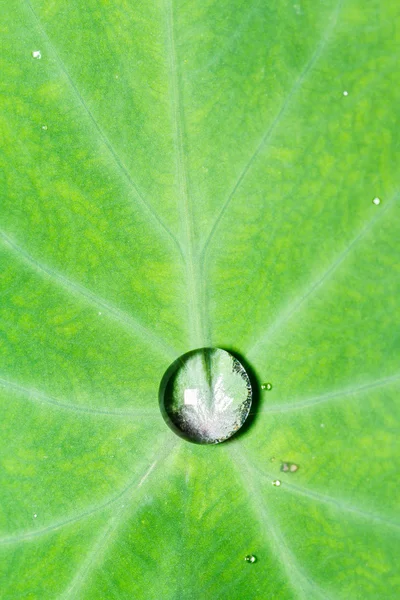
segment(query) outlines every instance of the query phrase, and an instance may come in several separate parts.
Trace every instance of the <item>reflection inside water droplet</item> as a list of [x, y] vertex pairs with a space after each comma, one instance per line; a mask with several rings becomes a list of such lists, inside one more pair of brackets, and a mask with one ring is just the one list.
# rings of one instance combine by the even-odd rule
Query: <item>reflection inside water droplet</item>
[[245, 561], [251, 563], [255, 563], [257, 560], [256, 556], [252, 555], [248, 555], [245, 557]]
[[160, 407], [165, 420], [174, 432], [190, 441], [205, 444], [214, 444], [224, 441], [234, 435], [243, 424], [249, 414], [252, 398], [252, 390], [248, 375], [241, 363], [227, 351], [216, 348], [203, 348], [185, 354], [172, 364], [163, 377], [160, 388]]

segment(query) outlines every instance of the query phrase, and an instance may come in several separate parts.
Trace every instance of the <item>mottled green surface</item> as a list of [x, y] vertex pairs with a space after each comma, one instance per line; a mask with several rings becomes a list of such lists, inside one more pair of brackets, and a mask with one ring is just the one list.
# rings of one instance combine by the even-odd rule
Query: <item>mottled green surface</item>
[[[132, 600], [396, 600], [400, 584], [395, 566], [400, 534], [398, 514], [399, 366], [398, 308], [400, 295], [399, 142], [399, 4], [397, 0], [273, 2], [233, 0], [177, 1], [9, 0], [0, 9], [2, 91], [0, 125], [1, 402], [0, 568], [2, 600]], [[195, 446], [173, 435], [160, 416], [157, 397], [160, 379], [170, 363], [183, 353], [202, 345], [232, 349], [245, 358], [261, 382], [272, 382], [272, 391], [261, 391], [256, 416], [244, 434], [218, 446]], [[297, 472], [279, 472], [282, 460], [300, 465]], [[244, 561], [249, 553], [258, 557], [253, 565]]]

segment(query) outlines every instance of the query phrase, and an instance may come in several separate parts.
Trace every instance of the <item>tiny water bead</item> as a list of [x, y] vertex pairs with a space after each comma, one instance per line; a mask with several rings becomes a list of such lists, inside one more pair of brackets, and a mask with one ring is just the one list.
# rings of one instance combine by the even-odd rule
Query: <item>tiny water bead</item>
[[272, 483], [273, 486], [278, 487], [281, 485], [281, 481], [279, 480], [274, 480]]
[[272, 390], [272, 384], [270, 383], [264, 383], [261, 385], [261, 389], [263, 390], [267, 390], [268, 391]]
[[376, 197], [375, 197], [372, 202], [373, 202], [374, 205], [379, 205], [381, 201], [380, 198]]
[[294, 463], [283, 462], [281, 466], [281, 471], [284, 472], [289, 472], [293, 473], [297, 471], [298, 471], [299, 467], [300, 466]]
[[249, 563], [255, 563], [257, 560], [256, 556], [252, 555], [248, 555], [245, 557], [245, 561]]
[[32, 51], [32, 57], [35, 59], [40, 59], [42, 58], [41, 51], [39, 50], [34, 50], [36, 51]]
[[249, 376], [240, 361], [227, 351], [217, 348], [202, 348], [184, 354], [169, 367], [161, 381], [159, 397], [161, 411], [165, 420], [174, 432], [190, 441], [202, 444], [216, 444], [226, 440], [235, 434], [244, 423], [249, 413], [252, 400], [252, 390]]
[[343, 91], [343, 96], [348, 96], [348, 91], [346, 90]]

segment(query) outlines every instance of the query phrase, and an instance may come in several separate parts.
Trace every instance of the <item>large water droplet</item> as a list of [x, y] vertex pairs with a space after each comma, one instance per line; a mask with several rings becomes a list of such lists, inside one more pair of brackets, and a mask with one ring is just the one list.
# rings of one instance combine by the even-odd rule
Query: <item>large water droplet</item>
[[160, 388], [160, 407], [167, 424], [179, 435], [190, 441], [205, 444], [214, 444], [222, 442], [234, 435], [243, 424], [249, 414], [252, 398], [252, 391], [249, 377], [241, 363], [227, 351], [216, 348], [203, 348], [185, 354], [172, 364], [163, 377]]

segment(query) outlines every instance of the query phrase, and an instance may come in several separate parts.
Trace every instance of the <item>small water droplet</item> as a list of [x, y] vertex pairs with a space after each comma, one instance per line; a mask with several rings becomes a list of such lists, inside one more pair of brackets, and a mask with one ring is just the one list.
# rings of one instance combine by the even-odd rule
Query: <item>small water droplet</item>
[[296, 472], [299, 468], [299, 466], [297, 464], [288, 462], [283, 462], [281, 465], [281, 471], [284, 472]]
[[34, 50], [36, 51], [32, 51], [32, 57], [35, 59], [40, 59], [42, 58], [41, 51], [39, 50]]
[[217, 348], [202, 348], [185, 354], [173, 363], [166, 372], [161, 382], [159, 395], [161, 411], [165, 420], [174, 432], [190, 441], [205, 444], [214, 444], [222, 442], [231, 437], [244, 423], [249, 413], [252, 399], [252, 390], [248, 375], [241, 363], [230, 352]]
[[322, 423], [320, 425], [321, 428], [324, 428], [325, 425]]
[[268, 391], [272, 390], [272, 384], [270, 383], [264, 383], [261, 385], [261, 389], [263, 390], [267, 390]]
[[37, 513], [33, 514], [33, 518], [37, 518], [37, 514], [35, 514]]
[[281, 485], [281, 481], [279, 480], [275, 480], [272, 482], [272, 486], [273, 485], [277, 487], [279, 487]]
[[98, 312], [99, 317], [101, 315], [103, 314], [100, 312]]
[[48, 127], [47, 125], [42, 125], [41, 129], [44, 131], [47, 131]]
[[343, 96], [348, 96], [348, 91], [346, 90], [343, 91]]
[[376, 197], [375, 197], [372, 202], [373, 202], [374, 205], [379, 205], [381, 201], [380, 198]]
[[250, 563], [254, 563], [258, 560], [257, 559], [255, 555], [248, 555], [245, 557], [245, 561]]

